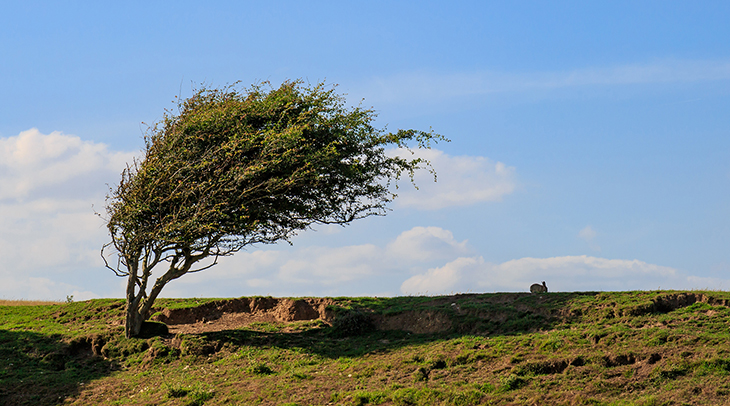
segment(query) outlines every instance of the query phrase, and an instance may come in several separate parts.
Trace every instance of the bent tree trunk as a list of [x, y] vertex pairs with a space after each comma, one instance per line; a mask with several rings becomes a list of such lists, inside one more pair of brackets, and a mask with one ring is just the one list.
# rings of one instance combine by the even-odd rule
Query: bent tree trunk
[[[178, 259], [173, 259], [166, 273], [165, 273], [156, 280], [148, 295], [146, 291], [147, 281], [151, 273], [151, 267], [145, 267], [142, 279], [138, 278], [135, 270], [129, 273], [127, 285], [127, 300], [125, 330], [126, 338], [139, 337], [144, 323], [149, 318], [154, 302], [165, 285], [170, 281], [178, 278], [188, 272], [193, 264], [208, 255], [208, 249], [204, 250], [202, 254], [198, 255], [191, 255], [189, 249], [183, 249]], [[182, 264], [178, 266], [178, 262], [182, 262]], [[180, 257], [183, 261], [179, 261]]]
[[138, 292], [135, 292], [137, 284], [135, 278], [130, 276], [128, 279], [126, 307], [125, 332], [125, 336], [128, 338], [139, 337], [143, 323], [149, 317], [145, 310], [147, 302], [145, 288], [141, 287]]
[[137, 309], [128, 302], [126, 310], [125, 335], [128, 338], [136, 337], [140, 335], [142, 325], [146, 319]]
[[139, 337], [144, 323], [149, 318], [154, 301], [162, 287], [161, 285], [158, 289], [159, 279], [151, 291], [148, 297], [142, 288], [135, 296], [132, 292], [131, 298], [128, 294], [127, 301], [125, 327], [125, 336], [128, 338]]

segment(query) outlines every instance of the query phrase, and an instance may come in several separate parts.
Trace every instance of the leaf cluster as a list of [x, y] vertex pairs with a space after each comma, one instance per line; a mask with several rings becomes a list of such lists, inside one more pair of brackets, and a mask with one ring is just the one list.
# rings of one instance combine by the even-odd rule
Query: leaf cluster
[[144, 158], [126, 167], [117, 188], [110, 191], [107, 201], [108, 227], [123, 266], [142, 260], [151, 263], [199, 254], [199, 258], [230, 254], [252, 243], [272, 243], [286, 239], [315, 223], [344, 224], [363, 217], [386, 214], [388, 203], [395, 197], [388, 185], [405, 172], [411, 176], [426, 163], [419, 158], [407, 159], [386, 154], [386, 146], [403, 147], [414, 140], [421, 147], [428, 147], [430, 142], [445, 138], [431, 132], [404, 130], [391, 133], [373, 127], [375, 111], [358, 107], [348, 108], [343, 97], [322, 83], [307, 87], [300, 81], [287, 81], [275, 90], [266, 83], [239, 91], [235, 85], [220, 89], [201, 88], [178, 105], [179, 114], [168, 112], [162, 121], [150, 128], [145, 138]]

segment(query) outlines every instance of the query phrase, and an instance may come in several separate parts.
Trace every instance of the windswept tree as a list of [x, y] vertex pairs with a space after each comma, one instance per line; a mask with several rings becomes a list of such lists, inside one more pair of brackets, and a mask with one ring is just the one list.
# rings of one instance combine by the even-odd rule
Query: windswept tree
[[[123, 172], [119, 185], [111, 189], [107, 199], [107, 225], [112, 240], [102, 248], [102, 258], [110, 246], [116, 249], [117, 261], [106, 265], [118, 275], [127, 278], [126, 337], [138, 336], [155, 300], [167, 283], [188, 273], [201, 271], [215, 265], [220, 257], [230, 255], [251, 244], [287, 241], [297, 232], [316, 224], [345, 224], [372, 215], [384, 215], [395, 196], [390, 185], [405, 174], [413, 178], [414, 171], [424, 168], [426, 162], [412, 156], [401, 157], [386, 153], [386, 147], [409, 147], [428, 148], [431, 142], [445, 139], [436, 133], [413, 130], [387, 131], [373, 127], [375, 111], [358, 107], [346, 107], [344, 98], [323, 83], [307, 87], [300, 81], [288, 81], [276, 89], [264, 84], [241, 90], [231, 86], [220, 89], [200, 88], [189, 98], [179, 102], [177, 114], [170, 112], [145, 135], [144, 157], [129, 164]], [[152, 283], [151, 276], [156, 267], [161, 275]]]

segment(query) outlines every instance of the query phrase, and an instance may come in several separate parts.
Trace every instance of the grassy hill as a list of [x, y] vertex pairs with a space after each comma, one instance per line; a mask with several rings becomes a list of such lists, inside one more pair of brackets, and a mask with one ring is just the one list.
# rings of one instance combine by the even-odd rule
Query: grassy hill
[[730, 404], [730, 292], [653, 291], [649, 292], [594, 292], [531, 294], [505, 293], [429, 297], [285, 299], [265, 298], [159, 300], [154, 319], [167, 322], [171, 333], [136, 339], [123, 338], [123, 301], [108, 299], [64, 304], [0, 306], [0, 404], [9, 405], [357, 405], [720, 405]]

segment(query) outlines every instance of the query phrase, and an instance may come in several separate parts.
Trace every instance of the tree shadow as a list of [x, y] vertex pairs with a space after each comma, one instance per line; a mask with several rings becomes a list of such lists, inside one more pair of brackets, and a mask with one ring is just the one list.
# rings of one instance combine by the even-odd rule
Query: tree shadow
[[85, 384], [93, 380], [109, 375], [115, 367], [111, 362], [93, 354], [90, 344], [82, 341], [68, 344], [58, 335], [49, 336], [29, 331], [18, 331], [0, 330], [0, 405], [26, 405], [41, 406], [62, 404], [67, 397], [77, 395]]

